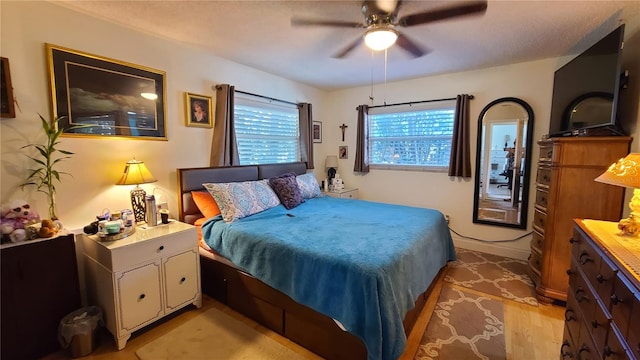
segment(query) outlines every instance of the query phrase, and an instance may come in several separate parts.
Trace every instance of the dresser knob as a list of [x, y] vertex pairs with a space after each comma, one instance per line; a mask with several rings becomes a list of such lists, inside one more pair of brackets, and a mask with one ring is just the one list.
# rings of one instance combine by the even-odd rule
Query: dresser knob
[[562, 358], [568, 357], [569, 358], [573, 358], [573, 354], [569, 351], [564, 351], [564, 348], [570, 346], [568, 342], [568, 341], [565, 340], [562, 344], [561, 349], [561, 354]]
[[141, 294], [139, 297], [140, 300], [144, 299], [146, 295], [145, 294]]
[[159, 252], [160, 251], [164, 250], [164, 246], [162, 244], [159, 248]]
[[590, 353], [590, 349], [586, 345], [582, 345], [582, 346], [578, 352], [578, 357], [582, 359], [583, 358], [582, 353], [585, 352]]
[[570, 237], [569, 241], [571, 244], [578, 243], [579, 241], [575, 239], [571, 238]]
[[602, 274], [598, 274], [596, 277], [597, 282], [601, 284], [605, 281], [604, 276], [603, 278]]
[[605, 357], [608, 357], [614, 354], [609, 345], [606, 345], [604, 348], [604, 353]]
[[571, 275], [575, 273], [570, 269], [567, 269], [566, 272], [567, 275], [571, 276]]
[[183, 276], [180, 281], [180, 283], [184, 283], [186, 280], [185, 276], [184, 278]]
[[585, 251], [583, 251], [579, 257], [580, 263], [582, 265], [584, 265], [588, 263], [589, 262], [593, 262], [593, 261], [589, 256], [589, 254]]
[[587, 302], [589, 299], [590, 298], [586, 295], [584, 295], [585, 293], [586, 292], [582, 289], [578, 289], [575, 293], [578, 304], [579, 303], [586, 300]]
[[601, 325], [596, 321], [598, 320], [593, 320], [591, 323], [592, 327], [595, 329], [599, 326]]
[[576, 319], [576, 317], [572, 315], [576, 313], [571, 309], [567, 309], [565, 312], [565, 320], [566, 322], [575, 321]]
[[621, 299], [615, 294], [613, 294], [610, 299], [613, 305], [617, 305], [619, 303], [623, 302], [623, 299]]

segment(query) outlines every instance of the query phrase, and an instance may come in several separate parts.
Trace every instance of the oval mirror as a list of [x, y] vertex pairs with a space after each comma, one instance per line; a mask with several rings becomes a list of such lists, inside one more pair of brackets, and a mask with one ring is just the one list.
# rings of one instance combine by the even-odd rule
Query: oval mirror
[[527, 225], [528, 195], [529, 190], [533, 125], [534, 115], [530, 106], [523, 100], [511, 97], [505, 97], [493, 101], [486, 106], [479, 115], [478, 126], [473, 222], [478, 223], [525, 229]]

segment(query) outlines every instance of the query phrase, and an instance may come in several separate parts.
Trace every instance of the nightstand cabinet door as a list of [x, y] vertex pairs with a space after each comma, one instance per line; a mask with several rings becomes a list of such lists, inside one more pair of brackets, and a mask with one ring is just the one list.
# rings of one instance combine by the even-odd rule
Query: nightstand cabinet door
[[194, 301], [198, 297], [200, 292], [198, 284], [200, 284], [199, 277], [198, 267], [194, 267], [194, 264], [199, 262], [199, 254], [195, 251], [189, 251], [170, 257], [164, 262], [165, 281], [166, 305], [167, 311], [171, 312], [185, 305]]
[[162, 315], [162, 305], [160, 277], [160, 263], [156, 261], [131, 270], [116, 274], [117, 288], [117, 292], [120, 304], [121, 328], [128, 331], [132, 331], [158, 318]]

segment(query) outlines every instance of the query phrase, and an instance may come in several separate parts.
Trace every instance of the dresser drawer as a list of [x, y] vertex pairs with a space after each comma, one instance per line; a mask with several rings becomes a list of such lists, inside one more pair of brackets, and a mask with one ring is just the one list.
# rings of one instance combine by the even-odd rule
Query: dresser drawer
[[571, 336], [567, 327], [566, 326], [564, 330], [563, 341], [560, 349], [561, 359], [566, 360], [576, 359], [577, 355], [574, 342]]
[[532, 236], [531, 244], [531, 248], [536, 250], [540, 253], [542, 253], [543, 246], [545, 241], [544, 235], [540, 233], [536, 230], [534, 230]]
[[615, 325], [612, 322], [609, 327], [608, 334], [607, 342], [603, 352], [606, 360], [634, 360], [634, 355], [631, 350], [627, 348], [626, 343], [623, 337]]
[[538, 277], [540, 277], [540, 274], [542, 266], [542, 258], [541, 253], [537, 252], [536, 250], [532, 248], [532, 250], [530, 254], [528, 259], [530, 268], [535, 271]]
[[551, 162], [553, 159], [553, 144], [551, 143], [545, 144], [547, 143], [538, 143], [540, 149], [539, 162]]
[[537, 171], [536, 182], [537, 185], [540, 186], [549, 187], [549, 186], [551, 182], [552, 172], [551, 168], [545, 167], [539, 167]]
[[610, 319], [607, 314], [598, 301], [596, 301], [593, 314], [589, 316], [589, 320], [587, 326], [590, 326], [591, 334], [594, 344], [597, 349], [600, 355], [603, 351], [608, 330], [609, 329]]
[[574, 343], [579, 339], [580, 333], [580, 327], [582, 322], [582, 315], [577, 302], [573, 293], [574, 292], [569, 291], [567, 296], [567, 300], [565, 312], [565, 331], [569, 332]]
[[547, 216], [546, 212], [541, 211], [541, 210], [536, 208], [534, 211], [534, 214], [533, 225], [535, 229], [537, 227], [540, 232], [544, 233], [544, 229], [546, 229], [546, 224]]
[[[573, 293], [582, 313], [586, 316], [591, 317], [593, 313], [597, 301], [595, 296], [585, 280], [579, 272], [570, 274], [570, 289]], [[580, 267], [574, 262], [572, 266], [574, 268]]]
[[613, 292], [613, 285], [617, 272], [613, 265], [609, 263], [607, 259], [601, 257], [600, 268], [596, 277], [596, 281], [598, 284], [597, 288], [597, 292], [603, 304], [606, 309], [611, 310], [611, 296]]
[[582, 322], [580, 332], [580, 337], [576, 347], [577, 347], [577, 352], [578, 354], [577, 359], [582, 360], [598, 360], [602, 358], [602, 354], [598, 353], [598, 351], [594, 345], [591, 337], [587, 328], [588, 325], [584, 322]]
[[537, 187], [536, 192], [536, 197], [535, 206], [542, 209], [542, 210], [546, 211], [548, 204], [548, 192], [545, 188]]
[[597, 289], [598, 285], [599, 285], [596, 278], [599, 272], [601, 260], [601, 258], [597, 251], [593, 248], [589, 242], [585, 241], [581, 241], [573, 244], [572, 254], [577, 264], [582, 270], [589, 281], [592, 285], [593, 289]]
[[[629, 326], [627, 333], [627, 339], [630, 350], [633, 355], [638, 359], [640, 359], [640, 321], [633, 321]], [[633, 306], [632, 312], [631, 319], [640, 319], [640, 303], [636, 297], [636, 301]]]
[[618, 273], [614, 280], [613, 289], [613, 293], [611, 296], [611, 314], [618, 328], [622, 334], [626, 334], [630, 320], [631, 313], [634, 303], [638, 304], [638, 301], [632, 293], [630, 289], [630, 285], [622, 278], [620, 273]]

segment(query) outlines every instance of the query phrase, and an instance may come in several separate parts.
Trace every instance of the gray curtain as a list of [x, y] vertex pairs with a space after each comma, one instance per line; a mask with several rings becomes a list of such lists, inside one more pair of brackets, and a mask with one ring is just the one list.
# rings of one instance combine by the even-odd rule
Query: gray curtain
[[216, 85], [216, 100], [215, 121], [210, 160], [210, 166], [233, 166], [240, 165], [239, 160], [236, 138], [234, 128], [234, 99], [235, 87], [228, 84]]
[[367, 123], [369, 106], [365, 105], [361, 105], [357, 107], [357, 137], [355, 157], [354, 172], [365, 173], [369, 173], [369, 167], [367, 155], [367, 148], [368, 128]]
[[298, 103], [299, 119], [300, 139], [301, 157], [301, 161], [306, 162], [306, 169], [314, 169], [313, 143], [312, 134], [312, 126], [313, 122], [312, 109], [312, 104], [308, 103]]
[[454, 118], [454, 125], [449, 170], [448, 175], [453, 176], [467, 178], [471, 177], [470, 145], [469, 134], [470, 130], [469, 119], [469, 103], [471, 96], [466, 94], [456, 96], [456, 106]]

